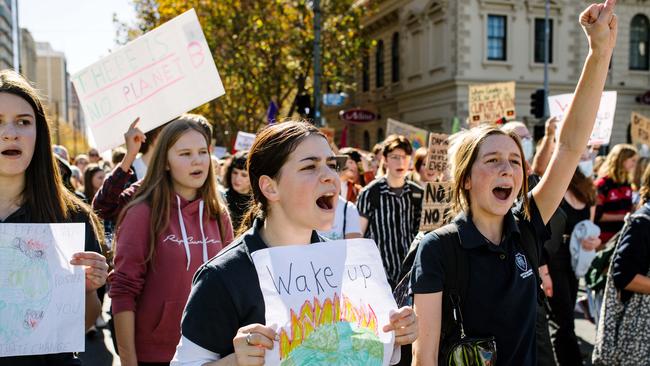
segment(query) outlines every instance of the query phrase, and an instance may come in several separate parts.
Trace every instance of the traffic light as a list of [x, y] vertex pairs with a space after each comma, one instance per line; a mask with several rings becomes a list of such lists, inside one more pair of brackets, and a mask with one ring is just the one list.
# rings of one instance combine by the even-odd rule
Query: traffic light
[[538, 89], [533, 93], [531, 95], [531, 102], [530, 104], [531, 108], [530, 113], [537, 118], [541, 118], [545, 116], [545, 108], [546, 94], [544, 89]]

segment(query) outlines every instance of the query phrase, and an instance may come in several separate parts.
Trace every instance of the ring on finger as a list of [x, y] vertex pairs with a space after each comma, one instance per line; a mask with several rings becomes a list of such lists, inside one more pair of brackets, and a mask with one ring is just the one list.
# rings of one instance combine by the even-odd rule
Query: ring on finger
[[246, 337], [246, 341], [247, 345], [252, 346], [252, 342], [251, 341], [252, 337], [252, 333], [248, 333]]

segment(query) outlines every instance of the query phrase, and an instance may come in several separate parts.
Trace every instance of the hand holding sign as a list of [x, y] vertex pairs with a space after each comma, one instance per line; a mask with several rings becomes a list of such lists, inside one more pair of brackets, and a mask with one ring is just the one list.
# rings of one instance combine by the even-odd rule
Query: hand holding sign
[[390, 312], [390, 324], [384, 326], [382, 330], [385, 332], [395, 331], [395, 343], [398, 345], [404, 345], [413, 343], [417, 338], [418, 329], [417, 324], [417, 317], [414, 311], [411, 307], [406, 306], [401, 308], [395, 312]]
[[275, 338], [277, 337], [276, 333], [272, 328], [259, 324], [250, 324], [239, 329], [233, 341], [233, 345], [237, 361], [237, 365], [264, 365], [265, 349], [272, 350]]

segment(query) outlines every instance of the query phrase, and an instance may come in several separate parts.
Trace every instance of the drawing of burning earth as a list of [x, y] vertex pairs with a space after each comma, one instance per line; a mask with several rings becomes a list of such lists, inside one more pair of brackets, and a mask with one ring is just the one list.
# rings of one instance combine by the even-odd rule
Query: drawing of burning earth
[[298, 315], [291, 309], [291, 336], [284, 328], [280, 332], [280, 357], [282, 366], [317, 365], [337, 365], [341, 366], [354, 365], [373, 365], [381, 366], [384, 358], [384, 345], [377, 333], [377, 318], [371, 306], [355, 306], [345, 295], [341, 300], [336, 293], [332, 299], [327, 298], [321, 305], [318, 299], [314, 299], [313, 304], [307, 300], [302, 306]]
[[16, 238], [4, 242], [0, 239], [0, 344], [6, 344], [18, 341], [35, 330], [43, 318], [45, 309], [51, 300], [51, 283], [48, 263], [45, 257], [46, 244], [33, 240], [25, 240], [21, 238]]

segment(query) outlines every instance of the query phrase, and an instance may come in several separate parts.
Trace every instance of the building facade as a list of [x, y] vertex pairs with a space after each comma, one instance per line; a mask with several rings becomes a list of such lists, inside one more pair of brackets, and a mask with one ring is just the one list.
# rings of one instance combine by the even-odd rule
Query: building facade
[[64, 121], [69, 121], [68, 115], [69, 105], [68, 106], [69, 82], [65, 56], [63, 52], [55, 51], [48, 42], [36, 42], [36, 53], [37, 57], [36, 68], [36, 85], [39, 90], [43, 94], [48, 115], [54, 120], [57, 118]]
[[14, 59], [14, 46], [13, 25], [12, 2], [11, 0], [0, 0], [0, 70], [9, 68], [13, 70]]
[[[379, 116], [377, 121], [348, 127], [348, 144], [367, 149], [384, 137], [387, 117], [434, 131], [450, 132], [453, 118], [465, 121], [468, 115], [468, 85], [516, 80], [516, 119], [526, 122], [530, 127], [538, 121], [530, 115], [530, 95], [544, 85], [544, 30], [545, 0], [385, 0], [367, 3], [372, 10], [363, 23], [367, 35], [372, 41], [373, 46], [361, 55], [363, 66], [357, 78], [357, 90], [346, 107], [359, 107], [374, 112]], [[617, 107], [611, 144], [625, 142], [631, 112], [635, 111], [650, 117], [650, 105], [637, 102], [637, 97], [650, 90], [649, 50], [650, 46], [650, 0], [618, 0], [616, 12], [619, 20], [618, 39], [605, 89], [618, 91]], [[574, 92], [589, 45], [577, 20], [580, 13], [589, 3], [581, 0], [551, 0], [550, 14], [549, 87], [550, 95]], [[338, 110], [326, 109], [327, 122], [339, 131], [344, 125], [335, 116]]]
[[20, 73], [31, 82], [35, 82], [37, 77], [37, 70], [36, 72], [37, 65], [36, 44], [30, 32], [26, 28], [21, 28], [20, 57]]

